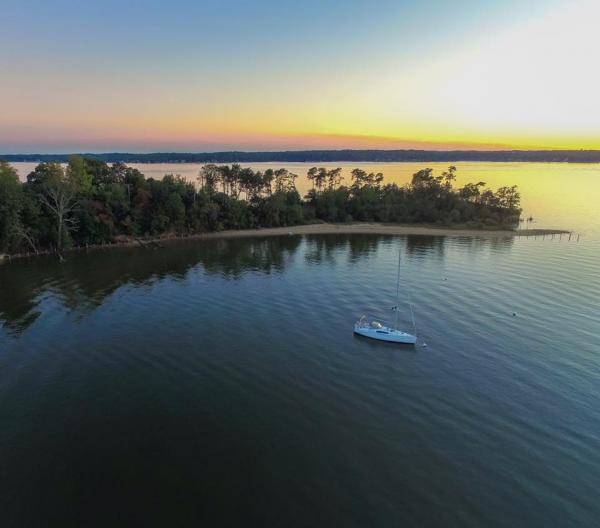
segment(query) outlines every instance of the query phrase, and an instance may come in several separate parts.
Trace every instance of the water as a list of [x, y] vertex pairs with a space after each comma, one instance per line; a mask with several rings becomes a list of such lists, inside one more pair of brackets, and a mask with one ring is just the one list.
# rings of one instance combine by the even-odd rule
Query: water
[[[161, 249], [124, 248], [71, 255], [63, 265], [46, 256], [0, 265], [0, 506], [3, 526], [171, 526], [224, 525], [265, 526], [596, 526], [600, 513], [597, 497], [600, 486], [600, 237], [591, 166], [589, 172], [563, 181], [564, 197], [579, 197], [573, 202], [543, 201], [555, 191], [544, 188], [529, 199], [549, 226], [570, 218], [583, 237], [473, 239], [436, 237], [322, 236], [208, 240], [173, 243]], [[413, 348], [374, 342], [352, 335], [352, 324], [362, 313], [392, 319], [398, 249], [402, 249], [401, 327], [411, 329], [408, 302], [414, 302], [420, 345]]]
[[[600, 485], [599, 320], [598, 244], [526, 239], [486, 240], [360, 236], [289, 237], [176, 243], [161, 250], [122, 249], [71, 256], [65, 265], [41, 257], [0, 267], [0, 370], [0, 431], [1, 505], [4, 526], [73, 525], [190, 525], [202, 521], [213, 523], [369, 526], [593, 526], [600, 513], [596, 492]], [[394, 301], [394, 281], [398, 246], [403, 250], [403, 291], [416, 305], [419, 337], [428, 347], [404, 348], [353, 337], [351, 324], [363, 311], [386, 317]], [[400, 322], [410, 328], [407, 310]]]

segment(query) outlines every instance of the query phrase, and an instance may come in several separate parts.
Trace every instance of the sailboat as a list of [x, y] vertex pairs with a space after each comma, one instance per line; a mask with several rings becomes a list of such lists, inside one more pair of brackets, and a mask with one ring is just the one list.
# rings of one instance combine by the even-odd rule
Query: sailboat
[[[392, 308], [395, 312], [395, 323], [394, 328], [387, 327], [376, 321], [369, 322], [364, 315], [354, 324], [354, 333], [366, 337], [382, 341], [409, 344], [415, 344], [417, 339], [416, 335], [410, 334], [399, 329], [398, 330], [399, 307], [400, 271], [400, 262], [401, 254], [399, 254], [397, 278], [396, 299], [396, 305]], [[413, 313], [413, 328], [415, 328], [414, 319]], [[412, 304], [411, 306], [411, 315], [412, 313]]]

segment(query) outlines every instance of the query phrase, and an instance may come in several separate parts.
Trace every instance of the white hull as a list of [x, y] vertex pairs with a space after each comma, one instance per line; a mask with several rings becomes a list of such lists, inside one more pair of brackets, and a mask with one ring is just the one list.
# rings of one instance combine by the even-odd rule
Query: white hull
[[354, 328], [354, 332], [362, 336], [382, 341], [410, 344], [415, 344], [417, 339], [416, 336], [397, 330], [382, 326], [376, 327], [368, 325], [361, 325], [357, 324]]
[[[415, 344], [417, 340], [417, 336], [398, 330], [399, 316], [399, 306], [400, 276], [400, 269], [401, 253], [399, 253], [398, 262], [398, 268], [396, 288], [396, 304], [393, 308], [396, 315], [394, 328], [387, 327], [376, 321], [368, 322], [367, 317], [363, 315], [354, 325], [354, 333], [362, 336], [381, 341], [387, 342], [409, 344]], [[413, 327], [416, 335], [416, 329], [412, 305], [410, 305], [413, 318]]]

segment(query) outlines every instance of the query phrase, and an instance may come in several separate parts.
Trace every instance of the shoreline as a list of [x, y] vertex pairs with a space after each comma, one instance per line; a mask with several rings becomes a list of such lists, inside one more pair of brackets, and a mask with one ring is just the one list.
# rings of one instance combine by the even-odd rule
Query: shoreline
[[[571, 235], [571, 231], [555, 229], [525, 229], [519, 230], [495, 229], [481, 229], [457, 227], [441, 227], [425, 225], [390, 224], [376, 223], [349, 223], [345, 224], [327, 223], [317, 223], [293, 226], [220, 231], [200, 233], [185, 235], [166, 235], [154, 237], [124, 237], [112, 243], [75, 247], [64, 251], [65, 254], [81, 251], [93, 251], [123, 247], [159, 248], [164, 243], [169, 243], [177, 241], [210, 239], [219, 238], [241, 238], [283, 236], [324, 235], [338, 234], [343, 235], [360, 234], [402, 236], [428, 236], [480, 238], [519, 237], [566, 235]], [[52, 251], [40, 251], [15, 254], [0, 254], [0, 263], [8, 262], [14, 259], [54, 255]]]
[[212, 238], [216, 237], [229, 238], [238, 238], [252, 236], [310, 235], [329, 234], [358, 234], [391, 235], [434, 236], [486, 238], [503, 237], [535, 236], [569, 234], [570, 231], [554, 229], [527, 229], [523, 230], [491, 229], [481, 229], [454, 227], [440, 227], [424, 225], [369, 223], [351, 223], [345, 224], [327, 223], [309, 224], [294, 226], [270, 228], [263, 228], [244, 230], [233, 230], [192, 235], [187, 238]]

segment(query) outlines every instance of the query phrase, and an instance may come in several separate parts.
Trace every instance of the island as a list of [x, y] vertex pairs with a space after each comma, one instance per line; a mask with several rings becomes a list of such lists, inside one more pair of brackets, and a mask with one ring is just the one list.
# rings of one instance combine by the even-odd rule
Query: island
[[146, 178], [140, 171], [121, 162], [110, 163], [94, 158], [72, 155], [65, 167], [57, 162], [41, 162], [21, 183], [15, 169], [5, 161], [0, 161], [0, 255], [19, 256], [53, 253], [63, 260], [65, 251], [120, 245], [156, 245], [165, 240], [195, 237], [338, 233], [408, 234], [459, 236], [521, 236], [559, 233], [563, 231], [518, 230], [521, 212], [520, 195], [516, 186], [506, 186], [492, 191], [481, 181], [455, 187], [456, 167], [452, 166], [437, 176], [429, 167], [417, 171], [407, 185], [385, 183], [383, 173], [370, 173], [358, 168], [351, 171], [349, 182], [344, 180], [341, 168], [310, 167], [306, 176], [312, 187], [302, 198], [296, 187], [297, 175], [284, 168], [259, 171], [237, 164], [227, 165], [205, 164], [200, 171], [196, 182], [169, 173], [161, 179]]

